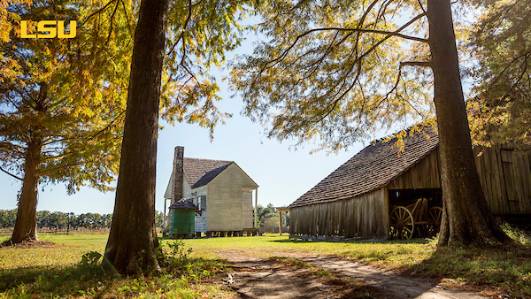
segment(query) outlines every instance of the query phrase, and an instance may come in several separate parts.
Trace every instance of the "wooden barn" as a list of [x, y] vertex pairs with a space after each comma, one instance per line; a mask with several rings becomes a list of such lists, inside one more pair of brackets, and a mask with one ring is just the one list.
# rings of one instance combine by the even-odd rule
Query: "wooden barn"
[[258, 184], [233, 161], [226, 161], [190, 158], [184, 158], [184, 147], [176, 147], [174, 152], [173, 171], [165, 192], [164, 210], [166, 215], [168, 203], [172, 204], [184, 200], [191, 201], [197, 208], [195, 219], [195, 231], [197, 235], [204, 233], [208, 236], [213, 235], [223, 236], [230, 235], [240, 235], [244, 232], [248, 233], [254, 231], [255, 224], [253, 202], [253, 197], [256, 208], [257, 200]]
[[[414, 235], [434, 233], [440, 222], [442, 198], [438, 160], [438, 135], [431, 130], [411, 134], [404, 139], [404, 146], [401, 150], [393, 140], [379, 140], [366, 147], [308, 191], [290, 205], [290, 235], [296, 235], [361, 237], [385, 239], [391, 237], [410, 238]], [[499, 146], [486, 149], [475, 149], [477, 167], [483, 189], [491, 211], [496, 215], [531, 215], [531, 151]]]

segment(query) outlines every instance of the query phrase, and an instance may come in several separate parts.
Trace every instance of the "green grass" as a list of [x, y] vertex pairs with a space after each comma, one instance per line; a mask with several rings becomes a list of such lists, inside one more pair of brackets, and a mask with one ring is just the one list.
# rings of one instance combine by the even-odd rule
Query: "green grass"
[[[107, 234], [99, 233], [86, 233], [82, 234], [73, 234], [69, 235], [63, 234], [40, 234], [39, 239], [43, 241], [49, 241], [54, 243], [53, 247], [42, 246], [36, 247], [21, 247], [23, 248], [10, 247], [0, 248], [0, 269], [4, 270], [30, 267], [46, 267], [51, 266], [55, 267], [68, 266], [78, 263], [84, 253], [91, 251], [103, 252], [107, 238]], [[0, 243], [7, 239], [7, 237], [0, 237]]]
[[[107, 234], [77, 234], [67, 235], [41, 234], [40, 239], [55, 243], [52, 247], [18, 248], [0, 248], [0, 298], [28, 294], [37, 294], [43, 297], [93, 296], [102, 295], [113, 297], [142, 296], [157, 296], [164, 294], [170, 297], [181, 297], [190, 298], [220, 294], [230, 297], [231, 294], [218, 285], [212, 284], [211, 277], [217, 273], [224, 271], [225, 264], [218, 258], [229, 256], [266, 258], [305, 255], [334, 255], [413, 275], [426, 276], [452, 284], [464, 284], [484, 286], [515, 297], [531, 297], [531, 248], [530, 244], [501, 249], [468, 248], [436, 249], [434, 240], [422, 240], [386, 242], [353, 241], [349, 242], [310, 242], [289, 240], [287, 236], [268, 235], [259, 237], [240, 237], [185, 240], [185, 244], [193, 249], [186, 269], [167, 273], [159, 277], [130, 279], [118, 279], [105, 276], [97, 266], [80, 264], [81, 257], [85, 252], [96, 251], [102, 253], [107, 239]], [[528, 240], [520, 234], [518, 238]], [[164, 240], [163, 244], [168, 245], [169, 241]]]
[[[82, 255], [92, 252], [103, 253], [108, 234], [96, 233], [93, 234], [73, 234], [69, 235], [51, 234], [40, 234], [41, 241], [52, 241], [53, 245], [30, 247], [8, 247], [0, 248], [0, 298], [34, 298], [35, 296], [47, 298], [82, 297], [106, 297], [111, 298], [124, 297], [156, 298], [163, 295], [169, 298], [198, 298], [208, 296], [232, 297], [232, 293], [227, 291], [220, 286], [209, 282], [211, 277], [224, 270], [225, 263], [214, 259], [192, 258], [181, 257], [180, 261], [186, 261], [178, 267], [171, 267], [172, 263], [164, 269], [162, 275], [154, 277], [128, 278], [113, 277], [103, 272], [98, 264], [81, 264]], [[165, 241], [167, 251], [169, 242]], [[4, 239], [0, 237], [0, 243]]]
[[242, 254], [265, 258], [299, 253], [315, 255], [335, 255], [388, 267], [402, 267], [416, 264], [430, 257], [435, 249], [435, 241], [421, 239], [409, 241], [396, 241], [374, 242], [361, 241], [339, 242], [315, 241], [303, 241], [289, 240], [287, 236], [267, 235], [258, 237], [242, 237], [186, 240], [185, 243], [193, 248], [193, 254], [197, 256], [215, 258], [228, 254]]

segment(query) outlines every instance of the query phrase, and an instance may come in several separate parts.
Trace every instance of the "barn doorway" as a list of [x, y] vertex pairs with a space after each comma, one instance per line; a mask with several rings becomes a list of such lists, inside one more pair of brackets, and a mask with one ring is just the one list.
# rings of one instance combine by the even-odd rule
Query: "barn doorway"
[[390, 238], [401, 239], [410, 239], [414, 237], [430, 237], [436, 235], [439, 229], [442, 212], [442, 190], [439, 188], [425, 188], [423, 189], [392, 189], [388, 190], [389, 206], [389, 234]]

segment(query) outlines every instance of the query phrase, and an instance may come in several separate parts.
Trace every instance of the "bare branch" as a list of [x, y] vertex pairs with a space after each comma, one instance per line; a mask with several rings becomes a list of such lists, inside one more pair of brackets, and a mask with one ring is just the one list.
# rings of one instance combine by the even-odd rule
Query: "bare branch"
[[422, 5], [422, 0], [417, 0], [418, 3], [420, 7], [423, 12], [423, 13], [427, 14], [427, 12], [423, 4]]
[[126, 20], [128, 25], [127, 25], [130, 35], [133, 36], [133, 29], [131, 28], [131, 24], [130, 20], [129, 15], [127, 12], [127, 11], [124, 0], [120, 0], [121, 4], [122, 2], [122, 7], [124, 11], [124, 16], [125, 14]]
[[107, 38], [107, 44], [109, 43], [113, 30], [114, 18], [118, 8], [121, 1], [117, 1], [114, 9], [111, 15], [110, 19], [109, 30]]
[[115, 1], [118, 1], [116, 0], [110, 0], [109, 2], [99, 9], [95, 11], [85, 18], [85, 20], [83, 20], [79, 26], [81, 27], [91, 18], [97, 14], [99, 14], [105, 10], [108, 7]]
[[169, 52], [167, 54], [168, 56], [172, 54], [175, 48], [178, 44], [184, 37], [185, 32], [191, 19], [192, 15], [192, 9], [193, 7], [192, 0], [189, 0], [188, 3], [188, 13], [181, 32], [179, 36], [175, 42], [171, 47]]
[[0, 166], [0, 171], [1, 171], [10, 176], [18, 180], [22, 181], [24, 180], [20, 177], [15, 175], [1, 167]]
[[398, 87], [402, 74], [402, 68], [405, 66], [414, 66], [431, 67], [431, 66], [430, 62], [418, 61], [404, 61], [399, 63], [398, 73], [396, 78], [395, 83], [389, 92], [387, 92], [385, 96], [380, 100], [376, 106], [377, 107], [378, 107], [384, 102], [395, 92]]
[[423, 42], [427, 43], [429, 41], [423, 38], [411, 36], [400, 33], [400, 32], [419, 19], [425, 16], [427, 14], [422, 13], [413, 18], [395, 31], [389, 31], [372, 29], [356, 28], [329, 27], [318, 28], [314, 28], [302, 33], [296, 37], [292, 44], [281, 53], [278, 57], [271, 60], [267, 61], [265, 65], [262, 69], [260, 75], [270, 64], [274, 64], [280, 61], [287, 56], [288, 53], [295, 47], [299, 40], [308, 35], [317, 32], [334, 30], [339, 31], [366, 33], [382, 34], [387, 35], [380, 41], [376, 45], [382, 44], [381, 43], [391, 37], [398, 37], [419, 42]]

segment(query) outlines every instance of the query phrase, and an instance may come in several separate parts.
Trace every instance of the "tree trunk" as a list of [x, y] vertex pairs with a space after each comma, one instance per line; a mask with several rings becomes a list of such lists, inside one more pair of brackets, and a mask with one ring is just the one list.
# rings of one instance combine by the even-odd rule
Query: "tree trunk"
[[159, 269], [156, 257], [156, 235], [154, 235], [155, 200], [156, 163], [161, 77], [165, 39], [164, 28], [165, 16], [167, 8], [167, 0], [143, 0], [141, 3], [138, 22], [136, 27], [128, 92], [127, 106], [119, 172], [114, 210], [110, 233], [105, 252], [104, 266], [123, 274], [133, 274], [148, 273]]
[[429, 40], [432, 58], [432, 65], [434, 76], [434, 95], [440, 144], [439, 146], [444, 208], [443, 218], [439, 240], [439, 245], [468, 244], [499, 244], [508, 240], [507, 236], [499, 228], [489, 211], [485, 200], [476, 169], [472, 150], [472, 146], [460, 76], [457, 50], [455, 40], [450, 0], [428, 0]]
[[29, 242], [37, 240], [36, 229], [36, 213], [39, 175], [38, 174], [38, 167], [40, 162], [42, 143], [42, 139], [35, 137], [28, 144], [25, 158], [23, 183], [18, 204], [16, 221], [11, 238], [8, 242], [13, 244], [25, 242]]

